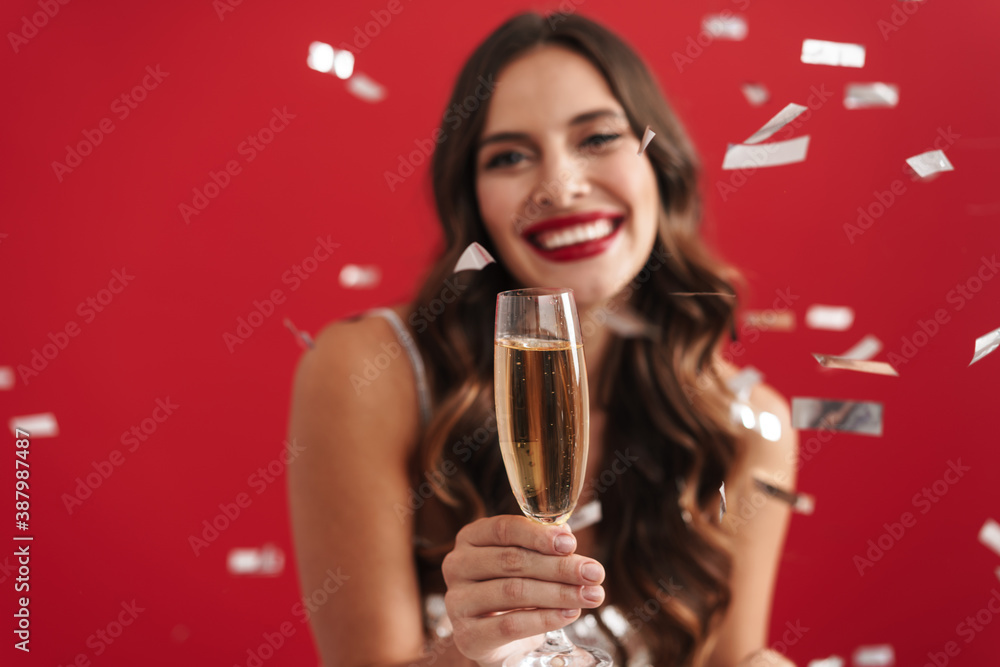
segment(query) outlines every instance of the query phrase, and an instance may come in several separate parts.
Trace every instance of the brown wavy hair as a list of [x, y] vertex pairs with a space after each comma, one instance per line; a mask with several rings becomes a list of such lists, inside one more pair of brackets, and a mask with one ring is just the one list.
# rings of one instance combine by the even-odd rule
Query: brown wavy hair
[[[673, 292], [734, 292], [728, 277], [738, 275], [711, 255], [698, 234], [701, 214], [697, 188], [698, 166], [694, 149], [645, 64], [627, 44], [603, 26], [580, 15], [523, 13], [506, 21], [475, 50], [458, 75], [432, 162], [433, 195], [444, 235], [444, 251], [419, 291], [410, 323], [429, 370], [434, 414], [421, 436], [413, 467], [414, 476], [433, 475], [437, 500], [450, 509], [449, 541], [418, 545], [417, 555], [422, 574], [440, 571], [441, 558], [453, 547], [456, 529], [477, 518], [505, 513], [520, 514], [505, 475], [495, 429], [485, 429], [493, 414], [493, 325], [496, 294], [523, 286], [499, 263], [480, 271], [451, 275], [460, 254], [474, 241], [499, 257], [480, 217], [475, 185], [475, 157], [488, 99], [480, 104], [484, 84], [496, 79], [506, 64], [538, 46], [553, 45], [569, 49], [587, 59], [603, 76], [624, 109], [633, 132], [640, 137], [648, 123], [658, 135], [645, 151], [655, 170], [662, 205], [656, 242], [646, 266], [623, 291], [631, 308], [654, 327], [657, 335], [644, 338], [613, 338], [599, 376], [603, 378], [596, 402], [606, 413], [603, 471], [607, 469], [618, 451], [639, 459], [600, 494], [605, 520], [597, 525], [598, 558], [607, 566], [607, 601], [625, 611], [652, 605], [657, 612], [632, 622], [659, 665], [690, 665], [711, 642], [711, 632], [730, 604], [731, 555], [727, 540], [717, 521], [702, 515], [718, 501], [720, 484], [736, 461], [739, 441], [729, 416], [731, 395], [711, 368], [713, 353], [723, 336], [734, 329], [735, 299], [722, 296], [677, 297]], [[451, 283], [445, 290], [459, 296], [444, 306], [442, 286]]]

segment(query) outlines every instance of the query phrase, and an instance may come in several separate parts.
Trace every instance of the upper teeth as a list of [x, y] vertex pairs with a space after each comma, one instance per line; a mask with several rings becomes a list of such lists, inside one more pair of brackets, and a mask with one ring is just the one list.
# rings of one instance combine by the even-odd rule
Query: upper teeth
[[601, 219], [591, 222], [542, 233], [537, 237], [537, 243], [546, 250], [550, 250], [588, 241], [603, 238], [611, 234], [614, 229], [613, 223], [607, 219]]

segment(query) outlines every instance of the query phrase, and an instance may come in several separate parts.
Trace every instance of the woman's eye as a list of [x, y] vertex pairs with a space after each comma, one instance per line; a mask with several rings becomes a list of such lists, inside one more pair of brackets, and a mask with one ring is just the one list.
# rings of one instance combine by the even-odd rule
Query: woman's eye
[[486, 167], [491, 168], [510, 166], [514, 165], [521, 161], [525, 156], [521, 153], [514, 151], [506, 151], [496, 155], [487, 162]]
[[621, 137], [621, 134], [596, 134], [588, 137], [583, 141], [583, 147], [591, 151], [598, 150]]

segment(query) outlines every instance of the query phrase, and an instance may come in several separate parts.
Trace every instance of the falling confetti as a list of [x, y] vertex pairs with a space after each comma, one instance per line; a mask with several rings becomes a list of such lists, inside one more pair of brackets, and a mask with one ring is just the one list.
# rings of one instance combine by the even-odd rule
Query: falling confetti
[[497, 262], [478, 242], [472, 242], [463, 252], [456, 264], [453, 273], [468, 270], [480, 270], [488, 265]]
[[299, 345], [304, 349], [314, 349], [314, 342], [308, 333], [298, 330], [292, 322], [288, 318], [284, 318], [284, 325], [291, 331]]
[[581, 507], [577, 508], [568, 521], [569, 527], [574, 531], [580, 530], [600, 522], [602, 518], [602, 506], [599, 499], [595, 499]]
[[839, 356], [846, 359], [869, 360], [878, 354], [883, 349], [883, 343], [875, 336], [870, 334], [865, 336], [854, 346]]
[[795, 512], [808, 515], [813, 514], [815, 507], [815, 499], [811, 495], [799, 493], [791, 492], [756, 477], [754, 479], [755, 487], [773, 497], [789, 504]]
[[13, 369], [8, 366], [2, 366], [0, 369], [0, 390], [12, 390], [15, 384], [15, 375]]
[[362, 266], [351, 264], [347, 264], [341, 270], [339, 276], [339, 282], [341, 286], [350, 289], [369, 289], [378, 285], [381, 279], [381, 270], [376, 266]]
[[789, 104], [768, 121], [756, 132], [743, 142], [744, 145], [751, 145], [759, 143], [770, 137], [787, 125], [807, 109], [805, 106], [793, 103]]
[[865, 63], [865, 46], [851, 43], [841, 43], [821, 40], [805, 39], [802, 46], [801, 59], [802, 63], [861, 68]]
[[728, 380], [727, 385], [730, 390], [736, 395], [738, 399], [744, 402], [748, 400], [753, 388], [763, 380], [763, 375], [759, 370], [752, 366], [746, 366], [739, 373]]
[[756, 145], [730, 144], [727, 148], [722, 168], [726, 170], [748, 169], [759, 167], [773, 167], [802, 162], [806, 159], [810, 138], [809, 135], [789, 140]]
[[843, 104], [846, 109], [886, 108], [893, 108], [898, 105], [899, 97], [898, 85], [879, 82], [872, 83], [851, 83], [846, 85]]
[[953, 166], [945, 155], [942, 150], [933, 150], [908, 158], [906, 162], [922, 179], [935, 173], [954, 170]]
[[356, 73], [348, 80], [347, 87], [349, 91], [358, 98], [371, 103], [379, 102], [386, 97], [386, 92], [385, 88], [363, 73]]
[[1000, 327], [976, 339], [975, 346], [974, 356], [969, 365], [970, 366], [995, 351], [1000, 345]]
[[748, 33], [748, 28], [746, 20], [744, 17], [727, 13], [706, 15], [702, 21], [702, 29], [716, 39], [736, 41], [741, 41], [745, 39]]
[[741, 90], [747, 101], [750, 105], [755, 107], [760, 106], [767, 102], [770, 98], [770, 94], [767, 88], [762, 84], [748, 82], [741, 85]]
[[667, 294], [675, 296], [682, 296], [686, 297], [697, 296], [719, 296], [735, 298], [735, 294], [723, 292], [671, 292]]
[[978, 538], [980, 542], [992, 550], [998, 555], [1000, 555], [1000, 525], [993, 518], [988, 518], [979, 531]]
[[886, 645], [861, 646], [856, 649], [852, 657], [852, 664], [857, 667], [888, 667], [895, 664], [894, 648], [890, 645]]
[[260, 548], [239, 548], [230, 550], [227, 557], [227, 569], [231, 575], [247, 575], [278, 576], [284, 571], [285, 560], [284, 551], [272, 544], [267, 544]]
[[844, 331], [848, 329], [853, 325], [854, 317], [854, 310], [848, 307], [821, 305], [812, 305], [806, 313], [806, 325], [813, 329]]
[[654, 137], [656, 133], [652, 131], [648, 125], [647, 125], [642, 139], [640, 148], [637, 155], [642, 155], [645, 150]]
[[814, 357], [820, 365], [827, 368], [849, 370], [861, 372], [865, 373], [878, 374], [898, 377], [898, 373], [892, 366], [885, 362], [849, 359], [848, 358], [817, 354], [813, 353]]
[[767, 310], [763, 311], [744, 311], [743, 318], [744, 325], [763, 331], [794, 331], [796, 323], [794, 312], [789, 311], [778, 312], [774, 310]]
[[38, 414], [12, 417], [9, 422], [9, 427], [12, 434], [15, 434], [17, 429], [26, 432], [32, 437], [55, 437], [59, 435], [59, 426], [53, 413], [40, 413]]
[[809, 662], [807, 667], [844, 667], [844, 659], [838, 656], [835, 655], [822, 659], [813, 660]]
[[827, 399], [798, 397], [792, 397], [791, 426], [796, 429], [817, 430], [832, 430], [874, 436], [881, 436], [883, 432], [883, 406], [879, 403], [873, 402]]

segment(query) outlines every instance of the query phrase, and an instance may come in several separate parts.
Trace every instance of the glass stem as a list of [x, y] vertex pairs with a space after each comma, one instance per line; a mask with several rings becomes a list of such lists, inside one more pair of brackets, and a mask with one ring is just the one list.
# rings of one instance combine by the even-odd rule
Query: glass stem
[[545, 634], [545, 640], [542, 646], [537, 649], [541, 652], [550, 653], [570, 652], [576, 647], [566, 636], [563, 629], [559, 629], [554, 631], [550, 631]]

